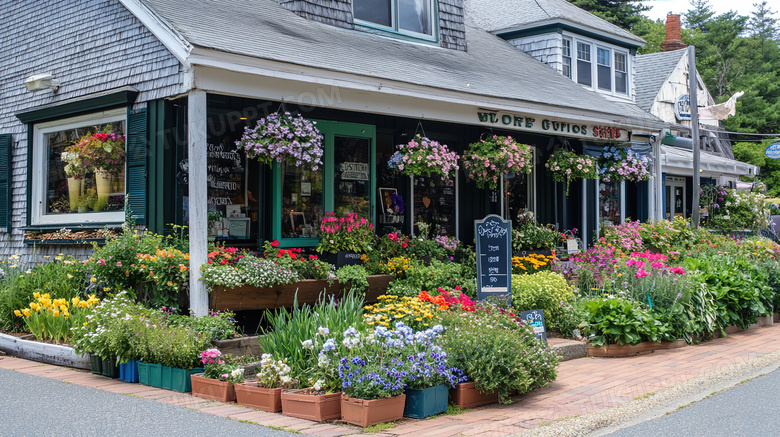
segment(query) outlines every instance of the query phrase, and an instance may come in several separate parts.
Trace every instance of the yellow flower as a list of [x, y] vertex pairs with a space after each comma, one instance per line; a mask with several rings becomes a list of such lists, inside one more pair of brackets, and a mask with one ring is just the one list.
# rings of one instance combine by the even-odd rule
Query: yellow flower
[[22, 315], [21, 311], [17, 310], [15, 310], [14, 313], [16, 317], [21, 317]]
[[67, 274], [67, 276], [69, 279], [73, 278], [73, 275], [69, 274]]
[[89, 323], [85, 322], [84, 321], [83, 326], [87, 326], [87, 324]]
[[38, 292], [34, 292], [33, 295], [33, 297], [37, 299], [41, 297], [40, 293]]
[[30, 308], [35, 311], [40, 311], [41, 308], [39, 304], [35, 303], [30, 303]]
[[60, 313], [60, 312], [55, 310], [54, 312], [53, 310], [53, 316], [55, 317], [59, 317]]
[[25, 308], [21, 311], [22, 313], [25, 317], [29, 317], [31, 314], [30, 310]]
[[90, 282], [93, 283], [97, 282], [97, 279], [95, 277], [91, 277], [93, 278], [90, 278]]

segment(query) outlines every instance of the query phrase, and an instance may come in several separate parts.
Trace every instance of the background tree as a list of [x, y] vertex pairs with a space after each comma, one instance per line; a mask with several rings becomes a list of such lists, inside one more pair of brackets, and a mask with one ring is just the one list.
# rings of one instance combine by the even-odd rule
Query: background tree
[[640, 0], [567, 0], [571, 3], [602, 18], [607, 21], [625, 29], [629, 30], [643, 18], [642, 13], [651, 9], [650, 7], [642, 4]]
[[697, 29], [704, 33], [709, 32], [708, 21], [714, 16], [714, 12], [708, 0], [690, 0], [691, 8], [684, 15], [684, 23], [688, 29]]
[[775, 38], [778, 34], [777, 27], [777, 19], [773, 17], [775, 13], [767, 5], [767, 0], [760, 3], [754, 3], [755, 10], [751, 14], [749, 21], [749, 27], [754, 38], [760, 41], [761, 51], [762, 57], [765, 56], [765, 49], [767, 41]]

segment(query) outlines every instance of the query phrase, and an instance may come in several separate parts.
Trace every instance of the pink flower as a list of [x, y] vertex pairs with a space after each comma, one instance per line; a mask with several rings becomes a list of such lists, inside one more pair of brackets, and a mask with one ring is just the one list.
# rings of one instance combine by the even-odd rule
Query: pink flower
[[670, 269], [670, 272], [682, 275], [684, 275], [685, 272], [683, 268], [681, 267], [674, 267]]
[[650, 264], [653, 269], [660, 269], [664, 267], [663, 263], [659, 262], [654, 262]]
[[642, 278], [647, 276], [651, 274], [648, 272], [641, 268], [640, 268], [636, 274], [636, 278]]

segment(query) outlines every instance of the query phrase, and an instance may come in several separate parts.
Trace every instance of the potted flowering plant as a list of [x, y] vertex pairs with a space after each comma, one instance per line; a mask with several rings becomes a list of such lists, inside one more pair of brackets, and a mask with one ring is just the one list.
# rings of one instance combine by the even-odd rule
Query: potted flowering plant
[[579, 155], [569, 150], [560, 150], [552, 154], [545, 165], [548, 173], [553, 180], [557, 182], [561, 182], [566, 181], [566, 194], [568, 197], [570, 182], [574, 179], [597, 179], [597, 164], [594, 158]]
[[374, 227], [370, 220], [359, 217], [357, 213], [351, 213], [344, 217], [336, 217], [334, 212], [329, 212], [323, 217], [320, 229], [321, 240], [316, 250], [320, 253], [337, 254], [332, 263], [338, 268], [347, 265], [360, 263], [360, 255], [371, 250], [375, 242]]
[[192, 394], [197, 397], [217, 400], [223, 402], [233, 402], [236, 398], [234, 384], [244, 381], [243, 369], [236, 364], [228, 364], [218, 349], [209, 349], [201, 353], [201, 360], [204, 365], [205, 369], [203, 373], [198, 375], [191, 375], [192, 389]]
[[448, 146], [432, 140], [418, 134], [408, 143], [396, 145], [397, 151], [393, 154], [388, 162], [388, 166], [402, 174], [410, 176], [419, 175], [440, 176], [442, 180], [452, 179], [459, 168], [457, 164], [458, 154], [449, 150]]
[[323, 147], [322, 143], [323, 137], [315, 126], [316, 122], [305, 119], [299, 114], [294, 116], [287, 111], [282, 114], [275, 113], [260, 119], [254, 128], [246, 127], [242, 138], [235, 143], [238, 148], [245, 151], [248, 157], [257, 159], [261, 162], [271, 165], [275, 162], [285, 161], [289, 164], [299, 167], [305, 165], [316, 171], [322, 164]]
[[[91, 171], [95, 173], [98, 200], [94, 208], [97, 212], [103, 210], [108, 206], [108, 200], [112, 191], [112, 181], [114, 176], [120, 174], [125, 164], [125, 136], [113, 131], [112, 126], [108, 125], [100, 132], [82, 136], [76, 146], [83, 173]], [[68, 162], [68, 166], [76, 166], [76, 160], [69, 156], [74, 163]]]
[[494, 135], [489, 138], [469, 145], [462, 158], [464, 167], [479, 188], [496, 189], [499, 183], [499, 178], [505, 173], [531, 173], [533, 158], [530, 146], [516, 142], [511, 136], [507, 137]]
[[619, 149], [614, 146], [610, 147], [605, 147], [599, 160], [599, 171], [600, 179], [606, 182], [627, 180], [628, 181], [641, 181], [646, 180], [651, 176], [647, 167], [648, 161], [646, 157], [637, 155], [630, 147]]
[[240, 384], [235, 384], [236, 399], [239, 404], [271, 412], [279, 412], [282, 410], [281, 393], [283, 389], [292, 387], [296, 382], [290, 375], [291, 369], [286, 360], [275, 360], [272, 354], [263, 354], [261, 358], [257, 380], [250, 381]]
[[60, 157], [65, 164], [64, 169], [68, 183], [68, 188], [70, 211], [73, 212], [77, 211], [79, 207], [79, 200], [83, 193], [85, 188], [84, 183], [84, 179], [87, 169], [82, 160], [81, 150], [82, 146], [80, 142], [67, 147], [61, 154]]

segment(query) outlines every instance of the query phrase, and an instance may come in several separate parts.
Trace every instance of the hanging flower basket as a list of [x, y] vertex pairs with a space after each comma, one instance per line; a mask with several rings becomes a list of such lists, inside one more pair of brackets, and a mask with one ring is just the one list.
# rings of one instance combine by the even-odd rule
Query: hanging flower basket
[[606, 182], [617, 181], [632, 181], [636, 182], [649, 179], [650, 175], [648, 168], [648, 158], [638, 155], [629, 147], [621, 149], [614, 146], [605, 147], [599, 160], [599, 175], [600, 179]]
[[566, 194], [568, 197], [570, 181], [578, 179], [597, 179], [597, 174], [596, 159], [588, 156], [582, 156], [568, 150], [559, 150], [552, 154], [545, 165], [549, 176], [556, 182], [566, 182]]
[[470, 144], [462, 158], [463, 165], [469, 175], [475, 182], [478, 188], [488, 188], [492, 190], [498, 188], [500, 177], [504, 174], [515, 174], [522, 173], [529, 174], [532, 168], [533, 156], [530, 145], [518, 143], [511, 137], [495, 136]]
[[388, 166], [401, 174], [411, 176], [415, 175], [440, 176], [442, 180], [452, 179], [459, 168], [457, 162], [459, 157], [456, 153], [449, 150], [448, 146], [416, 134], [413, 139], [407, 143], [396, 145], [397, 151], [393, 154], [388, 162]]
[[238, 148], [245, 151], [247, 156], [272, 166], [272, 163], [285, 161], [289, 164], [299, 167], [305, 165], [316, 171], [322, 165], [323, 145], [323, 137], [315, 126], [316, 122], [305, 119], [299, 114], [294, 116], [288, 112], [271, 114], [264, 118], [260, 119], [254, 128], [246, 127], [242, 138], [236, 142]]

